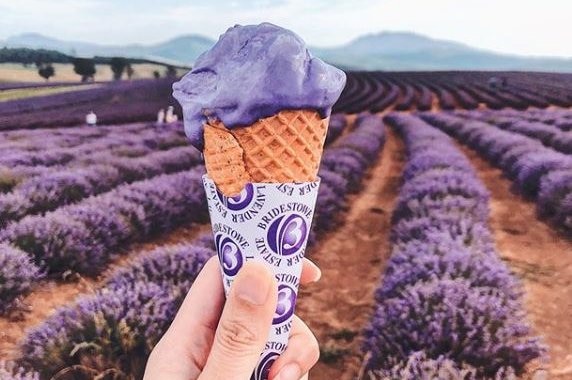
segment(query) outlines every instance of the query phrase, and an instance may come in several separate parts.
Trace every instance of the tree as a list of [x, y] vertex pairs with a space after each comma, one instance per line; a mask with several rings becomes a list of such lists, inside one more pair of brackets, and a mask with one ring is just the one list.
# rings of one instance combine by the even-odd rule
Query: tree
[[72, 62], [74, 66], [74, 72], [82, 77], [82, 82], [85, 82], [89, 80], [93, 80], [93, 78], [96, 72], [95, 64], [93, 59], [87, 58], [73, 58]]
[[111, 58], [110, 63], [111, 69], [113, 73], [113, 79], [116, 80], [120, 80], [126, 67], [130, 64], [128, 62], [125, 58], [119, 57], [115, 57]]
[[156, 71], [153, 71], [153, 75], [155, 79], [159, 79], [160, 77], [160, 72], [158, 70], [154, 70]]
[[165, 76], [169, 78], [173, 78], [176, 77], [177, 73], [175, 67], [174, 67], [170, 65], [168, 66], [167, 67]]
[[41, 77], [42, 77], [47, 81], [49, 81], [49, 78], [55, 75], [55, 70], [52, 64], [48, 63], [46, 64], [41, 64], [39, 67], [38, 72]]
[[131, 64], [128, 63], [126, 67], [126, 73], [129, 80], [131, 79], [135, 72], [131, 65]]
[[40, 49], [18, 48], [9, 48], [5, 47], [0, 49], [0, 63], [19, 63], [27, 65], [35, 63], [70, 63], [70, 58], [64, 54], [55, 51]]

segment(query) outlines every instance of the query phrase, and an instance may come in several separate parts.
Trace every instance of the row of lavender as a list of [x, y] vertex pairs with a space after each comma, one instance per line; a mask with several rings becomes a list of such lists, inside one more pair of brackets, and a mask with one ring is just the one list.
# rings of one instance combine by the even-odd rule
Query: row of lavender
[[13, 300], [29, 291], [34, 283], [38, 281], [39, 274], [59, 275], [69, 271], [90, 275], [99, 274], [105, 267], [106, 263], [130, 243], [143, 240], [170, 229], [179, 224], [206, 220], [206, 214], [201, 176], [205, 168], [200, 166], [192, 170], [164, 175], [118, 187], [111, 191], [39, 216], [28, 216], [7, 226], [0, 234], [1, 249], [11, 253], [0, 256], [4, 262], [0, 269], [0, 296], [3, 308], [8, 308]]
[[488, 224], [488, 193], [464, 155], [456, 149], [449, 137], [413, 116], [392, 114], [386, 117], [386, 121], [395, 127], [404, 139], [408, 154], [408, 161], [403, 175], [404, 181], [392, 219], [392, 253], [383, 280], [376, 293], [377, 306], [366, 336], [365, 350], [369, 353], [367, 368], [372, 378], [410, 379], [431, 378], [508, 378], [522, 373], [527, 363], [543, 354], [543, 349], [536, 339], [529, 337], [529, 329], [524, 318], [519, 285], [497, 254]]
[[[507, 109], [508, 110], [492, 111], [482, 110], [477, 113], [489, 116], [497, 116], [515, 118], [528, 121], [545, 123], [546, 124], [552, 125], [565, 132], [572, 130], [572, 112], [568, 109], [552, 109], [548, 110], [534, 109], [530, 109], [523, 111], [519, 111]], [[462, 116], [463, 112], [459, 111], [459, 112]], [[471, 111], [466, 114], [471, 114]]]
[[84, 167], [68, 168], [63, 167], [58, 170], [52, 170], [24, 180], [14, 187], [11, 192], [0, 194], [0, 228], [4, 228], [9, 223], [21, 219], [25, 216], [53, 210], [61, 206], [75, 203], [89, 196], [95, 195], [106, 192], [120, 185], [161, 175], [189, 169], [199, 164], [202, 160], [198, 151], [192, 147], [179, 147], [164, 151], [156, 151], [141, 157], [132, 158], [128, 157], [115, 157], [106, 153], [104, 160], [92, 160], [98, 162]]
[[172, 96], [172, 79], [168, 79], [123, 81], [116, 83], [108, 83], [95, 88], [81, 90], [11, 101], [0, 102], [0, 131], [13, 130], [29, 128], [46, 128], [84, 124], [86, 113], [93, 111], [97, 114], [99, 123], [112, 124], [155, 120], [159, 109], [173, 106], [180, 117], [180, 107]]
[[22, 379], [51, 378], [61, 370], [75, 366], [75, 373], [82, 373], [85, 378], [95, 378], [106, 371], [111, 374], [127, 374], [136, 379], [142, 378], [146, 360], [152, 349], [169, 326], [190, 287], [204, 264], [214, 253], [212, 239], [206, 237], [196, 241], [164, 246], [145, 253], [127, 267], [117, 270], [111, 274], [105, 284], [93, 294], [82, 297], [72, 304], [60, 308], [38, 327], [29, 331], [20, 346], [21, 359], [12, 372], [19, 371], [27, 376]]
[[517, 189], [525, 196], [535, 199], [539, 216], [546, 218], [565, 233], [572, 235], [572, 157], [545, 146], [539, 140], [503, 130], [482, 122], [468, 120], [445, 114], [421, 114], [423, 119], [453, 136], [463, 143], [474, 149], [493, 164], [501, 168], [507, 177], [513, 181]]
[[[549, 124], [536, 121], [529, 121], [518, 115], [508, 116], [499, 115], [494, 112], [486, 112], [472, 111], [470, 112], [456, 113], [455, 116], [463, 117], [469, 120], [487, 122], [507, 131], [516, 133], [536, 139], [543, 143], [546, 146], [566, 154], [572, 154], [572, 134], [569, 133], [568, 124]], [[572, 126], [572, 118], [569, 125]]]
[[[94, 142], [102, 138], [110, 138], [116, 134], [123, 135], [145, 133], [156, 125], [152, 123], [134, 123], [136, 124], [112, 125], [100, 125], [96, 127], [92, 127], [80, 126], [76, 127], [45, 129], [27, 129], [3, 132], [0, 135], [0, 147], [3, 151], [24, 152], [28, 152], [41, 151], [47, 148], [70, 148], [78, 146], [82, 144]], [[180, 130], [180, 126], [174, 127], [168, 124], [162, 127], [168, 129]]]
[[[180, 146], [189, 146], [180, 123], [160, 125], [149, 123], [91, 128], [81, 127], [69, 128], [13, 131], [0, 134], [0, 148], [4, 154], [0, 158], [0, 192], [15, 191], [17, 186], [28, 187], [25, 181], [37, 176], [58, 176], [66, 174], [71, 175], [70, 169], [80, 171], [86, 166], [102, 165], [111, 166], [124, 172], [128, 178], [134, 172], [135, 179], [142, 178], [139, 168], [145, 160], [133, 161], [125, 160], [125, 158], [138, 158], [154, 152]], [[340, 134], [345, 125], [345, 117], [341, 115], [332, 115], [327, 137], [326, 144], [332, 143]]]
[[385, 133], [381, 117], [365, 113], [357, 117], [352, 131], [341, 136], [330, 146], [325, 150], [322, 159], [319, 174], [321, 181], [313, 224], [315, 231], [326, 230], [334, 226], [336, 222], [334, 216], [347, 207], [347, 194], [358, 191], [366, 171], [375, 161], [385, 143]]
[[501, 109], [507, 107], [523, 110], [529, 107], [547, 108], [550, 104], [569, 108], [572, 104], [572, 94], [570, 87], [572, 76], [568, 74], [497, 72], [351, 72], [347, 72], [347, 83], [338, 102], [334, 106], [335, 112], [356, 113], [366, 111], [379, 112], [392, 107], [396, 110], [416, 110], [425, 111], [435, 106], [445, 110], [462, 109], [476, 109], [482, 104], [491, 109]]
[[[170, 126], [157, 126], [150, 124], [138, 124], [134, 125], [109, 128], [115, 130], [113, 133], [107, 131], [100, 134], [88, 133], [63, 133], [59, 135], [46, 138], [46, 142], [42, 144], [42, 135], [47, 136], [52, 135], [44, 129], [37, 137], [29, 138], [26, 134], [7, 137], [1, 142], [3, 154], [0, 158], [0, 192], [8, 192], [24, 181], [36, 176], [53, 174], [59, 172], [65, 172], [71, 168], [80, 168], [90, 165], [113, 165], [113, 161], [119, 157], [127, 157], [131, 158], [140, 157], [159, 150], [164, 150], [180, 146], [188, 146], [187, 142], [181, 129]], [[25, 146], [18, 145], [19, 141], [25, 141], [29, 139]], [[73, 141], [72, 146], [66, 146], [68, 141]]]
[[[21, 359], [19, 364], [34, 371], [21, 379], [49, 378], [62, 369], [83, 363], [83, 371], [93, 376], [110, 369], [128, 374], [134, 378], [141, 378], [146, 359], [154, 345], [165, 331], [202, 265], [214, 253], [211, 237], [204, 237], [192, 243], [162, 247], [146, 254], [130, 266], [111, 275], [105, 286], [92, 295], [84, 297], [72, 305], [63, 307], [41, 325], [28, 333], [21, 346]], [[353, 130], [339, 138], [332, 147], [327, 148], [320, 173], [322, 180], [316, 212], [319, 217], [315, 221], [318, 232], [328, 228], [328, 223], [341, 209], [349, 192], [358, 188], [368, 166], [374, 162], [384, 144], [385, 136], [381, 120], [378, 116], [362, 115], [357, 119]], [[345, 125], [345, 118], [337, 117], [332, 121], [341, 132]], [[332, 170], [340, 171], [336, 175]]]
[[7, 147], [3, 148], [3, 154], [0, 158], [0, 165], [9, 168], [17, 166], [35, 166], [39, 165], [46, 166], [62, 165], [82, 159], [87, 155], [91, 155], [107, 151], [115, 152], [120, 155], [129, 156], [141, 155], [156, 149], [165, 149], [176, 146], [188, 145], [180, 128], [168, 127], [150, 126], [142, 128], [137, 125], [135, 131], [129, 129], [91, 140], [84, 140], [80, 145], [64, 148], [57, 145], [49, 145], [47, 141], [41, 148], [35, 151], [29, 151], [16, 148]]

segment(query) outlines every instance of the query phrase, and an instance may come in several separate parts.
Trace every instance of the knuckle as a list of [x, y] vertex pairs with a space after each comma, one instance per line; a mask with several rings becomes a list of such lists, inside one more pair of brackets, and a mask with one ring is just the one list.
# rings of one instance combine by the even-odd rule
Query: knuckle
[[255, 327], [239, 320], [221, 320], [216, 335], [217, 343], [225, 350], [237, 353], [243, 352], [246, 353], [250, 353], [260, 340], [259, 333]]
[[156, 362], [162, 355], [162, 345], [160, 340], [153, 348], [148, 358], [148, 362]]

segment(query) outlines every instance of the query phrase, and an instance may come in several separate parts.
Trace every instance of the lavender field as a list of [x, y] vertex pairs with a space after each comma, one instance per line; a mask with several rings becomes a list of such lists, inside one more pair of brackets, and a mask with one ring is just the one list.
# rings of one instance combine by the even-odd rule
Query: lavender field
[[[348, 83], [331, 116], [320, 171], [321, 183], [307, 255], [323, 269], [323, 280], [301, 291], [298, 312], [314, 331], [321, 344], [321, 361], [310, 375], [314, 379], [564, 379], [572, 377], [572, 114], [572, 79], [571, 75], [504, 72], [354, 72], [348, 72]], [[202, 176], [205, 172], [202, 154], [189, 144], [180, 121], [157, 122], [158, 110], [177, 105], [171, 94], [172, 79], [124, 81], [72, 92], [0, 102], [0, 379], [100, 378], [141, 379], [149, 353], [168, 327], [203, 264], [216, 253], [210, 233]], [[85, 115], [93, 110], [98, 116], [97, 126], [85, 126]]]

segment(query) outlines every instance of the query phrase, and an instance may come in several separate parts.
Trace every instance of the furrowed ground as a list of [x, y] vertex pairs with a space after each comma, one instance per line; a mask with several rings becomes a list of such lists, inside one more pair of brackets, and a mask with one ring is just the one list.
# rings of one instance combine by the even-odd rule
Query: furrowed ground
[[319, 283], [303, 288], [297, 308], [297, 312], [307, 323], [316, 335], [321, 345], [321, 361], [311, 373], [312, 379], [353, 379], [361, 367], [363, 358], [361, 351], [361, 330], [371, 316], [374, 303], [372, 296], [389, 253], [388, 238], [390, 219], [399, 186], [404, 157], [403, 143], [388, 129], [386, 145], [377, 164], [370, 172], [368, 178], [359, 194], [353, 196], [349, 203], [351, 206], [343, 221], [338, 227], [321, 238], [315, 247], [309, 250], [308, 256], [318, 264], [322, 270], [322, 278]]
[[549, 366], [552, 377], [560, 379], [572, 379], [572, 320], [570, 312], [572, 308], [572, 243], [545, 223], [537, 219], [534, 204], [525, 200], [511, 190], [511, 184], [502, 174], [500, 170], [492, 167], [474, 152], [466, 148], [462, 148], [477, 169], [480, 177], [491, 193], [491, 212], [490, 222], [494, 232], [497, 245], [502, 257], [521, 280], [523, 284], [525, 305], [528, 315], [536, 334], [542, 336], [549, 349]]
[[[348, 84], [335, 108], [340, 114], [332, 117], [330, 125], [331, 136], [323, 160], [323, 186], [321, 210], [317, 211], [314, 223], [320, 225], [315, 244], [308, 249], [307, 255], [321, 267], [323, 275], [320, 282], [303, 288], [298, 301], [297, 312], [316, 334], [321, 346], [321, 360], [311, 374], [311, 378], [320, 380], [365, 378], [367, 358], [364, 349], [364, 330], [373, 320], [374, 311], [383, 303], [385, 316], [380, 326], [391, 328], [377, 330], [379, 346], [398, 347], [402, 362], [416, 361], [418, 352], [426, 353], [429, 360], [437, 359], [432, 339], [425, 340], [419, 348], [416, 343], [423, 340], [426, 322], [440, 321], [433, 313], [407, 309], [410, 296], [445, 294], [456, 302], [457, 298], [449, 293], [431, 293], [433, 283], [450, 287], [449, 275], [462, 283], [477, 283], [464, 296], [469, 302], [460, 304], [459, 309], [451, 311], [441, 298], [435, 301], [445, 316], [453, 315], [461, 321], [466, 311], [475, 320], [486, 321], [472, 330], [470, 324], [451, 324], [453, 329], [441, 335], [447, 364], [454, 367], [481, 362], [479, 370], [494, 373], [499, 369], [490, 363], [489, 348], [507, 347], [509, 353], [503, 358], [509, 370], [525, 368], [522, 378], [539, 380], [546, 373], [554, 379], [572, 379], [572, 240], [557, 230], [572, 229], [572, 160], [569, 155], [572, 150], [572, 111], [572, 76], [556, 74], [486, 73], [414, 73], [348, 72]], [[35, 100], [16, 99], [0, 103], [0, 143], [12, 153], [0, 158], [5, 160], [0, 175], [10, 171], [12, 165], [31, 178], [41, 172], [48, 178], [54, 164], [60, 175], [86, 157], [81, 148], [93, 143], [93, 138], [83, 134], [96, 129], [77, 128], [63, 145], [71, 152], [78, 146], [76, 157], [62, 166], [56, 166], [61, 147], [40, 141], [55, 153], [50, 162], [40, 164], [33, 160], [46, 159], [39, 148], [32, 146], [42, 139], [32, 136], [26, 142], [25, 134], [27, 129], [71, 125], [83, 122], [86, 111], [94, 109], [103, 120], [119, 129], [122, 122], [153, 120], [158, 109], [176, 103], [170, 98], [171, 80], [147, 81], [141, 80], [91, 88], [78, 86], [77, 92], [40, 97]], [[20, 358], [18, 343], [36, 326], [40, 326], [61, 307], [72, 305], [77, 298], [84, 295], [94, 295], [118, 269], [130, 267], [143, 251], [172, 244], [194, 242], [197, 236], [210, 233], [210, 226], [198, 217], [193, 223], [185, 222], [161, 229], [149, 240], [135, 233], [127, 235], [129, 244], [110, 243], [103, 252], [111, 258], [91, 277], [84, 277], [53, 265], [49, 270], [56, 271], [58, 280], [44, 280], [28, 294], [16, 299], [16, 309], [0, 318], [0, 361]], [[481, 208], [490, 208], [489, 222], [478, 225], [493, 232], [496, 248], [492, 267], [481, 264], [466, 252], [481, 254], [476, 247], [446, 246], [459, 255], [441, 259], [432, 246], [426, 249], [432, 242], [413, 226], [404, 241], [416, 240], [418, 251], [433, 257], [419, 259], [414, 255], [402, 256], [396, 269], [394, 259], [388, 263], [395, 266], [386, 271], [391, 248], [388, 235], [398, 222], [391, 220], [395, 208], [399, 218], [407, 222], [433, 212], [431, 222], [437, 224], [442, 222], [434, 212], [435, 206], [448, 217], [462, 221], [445, 232], [440, 238], [446, 239], [447, 232], [457, 238], [465, 232], [454, 229], [469, 220], [470, 201], [476, 201]], [[512, 309], [500, 302], [497, 309], [487, 309], [489, 301], [474, 297], [482, 286], [494, 294], [493, 281], [503, 278], [510, 282], [514, 276], [522, 283], [525, 320], [530, 322], [533, 336], [539, 336], [550, 354], [541, 360], [525, 358], [519, 351], [519, 343], [510, 339], [488, 345], [487, 341], [471, 340], [469, 360], [460, 350], [449, 349], [449, 344], [467, 331], [489, 331], [495, 328], [494, 316], [501, 315], [504, 319], [498, 323], [503, 334], [512, 330], [510, 316], [506, 318], [506, 310], [522, 310], [522, 305]], [[498, 135], [507, 140], [501, 148], [510, 150], [510, 140], [526, 146], [515, 152], [513, 170], [526, 174], [539, 172], [539, 176], [529, 175], [528, 180], [532, 183], [536, 178], [539, 189], [542, 176], [553, 173], [554, 207], [551, 223], [538, 218], [537, 209], [542, 203], [536, 194], [526, 198], [519, 194], [528, 187], [508, 178], [498, 169], [482, 158], [492, 152], [500, 153], [492, 148]], [[179, 152], [172, 162], [164, 160], [162, 169], [157, 168], [153, 159], [146, 160], [147, 155], [156, 154], [157, 129], [144, 143], [125, 139], [124, 145], [136, 144], [120, 154], [115, 147], [109, 150], [125, 157], [116, 157], [108, 163], [135, 176], [130, 182], [157, 177], [172, 164], [181, 161]], [[136, 185], [133, 194], [124, 193], [122, 200], [147, 207], [144, 222], [158, 226], [170, 223], [162, 219], [184, 202], [173, 202], [183, 189], [163, 189], [155, 192], [155, 187]], [[19, 188], [8, 180], [0, 183], [0, 203], [6, 215], [12, 215], [15, 222], [24, 219], [26, 212], [10, 214], [12, 204], [1, 199], [15, 199], [31, 210], [35, 209], [17, 197], [9, 198], [11, 192]], [[71, 214], [63, 196], [51, 205], [37, 204], [36, 215], [58, 208], [69, 210], [60, 214], [81, 224], [90, 222], [78, 208]], [[402, 270], [409, 275], [398, 279], [403, 286], [382, 301], [373, 297], [381, 283]], [[429, 147], [433, 141], [443, 150], [445, 158], [423, 156], [420, 140]], [[415, 165], [419, 165], [419, 172], [407, 179], [402, 178], [404, 167], [412, 162], [411, 147], [417, 149]], [[402, 126], [380, 121], [390, 111], [399, 111], [405, 120]], [[404, 310], [417, 316], [410, 325], [399, 324], [399, 315]], [[24, 243], [20, 248], [40, 263], [43, 256]], [[65, 129], [45, 130], [44, 138], [50, 139], [67, 133]], [[72, 202], [80, 203], [101, 191], [113, 191], [107, 188], [89, 192]], [[520, 297], [509, 290], [496, 299], [518, 301]], [[420, 192], [410, 186], [402, 198], [403, 184], [415, 180]], [[6, 98], [28, 91], [25, 86], [12, 92], [3, 91]], [[171, 144], [187, 146], [180, 125], [180, 135]], [[483, 184], [490, 193], [490, 200], [478, 197]], [[115, 199], [101, 198], [97, 205], [115, 205]], [[464, 146], [469, 141], [480, 146], [479, 154]], [[463, 161], [463, 155], [471, 162], [460, 169], [454, 160]], [[9, 235], [9, 244], [22, 244], [17, 235]], [[450, 140], [437, 129], [447, 129], [446, 133], [454, 136], [458, 142]], [[424, 166], [424, 158], [437, 161], [437, 166]], [[484, 120], [491, 124], [469, 125], [471, 120]], [[71, 355], [63, 349], [56, 354], [67, 359]], [[115, 175], [113, 183], [123, 184], [122, 175]], [[104, 346], [102, 352], [113, 352], [118, 347]], [[134, 322], [146, 327], [144, 315]], [[143, 364], [147, 354], [139, 354], [137, 361]], [[454, 269], [455, 263], [466, 270], [460, 274]], [[368, 111], [375, 115], [346, 116]], [[139, 136], [143, 126], [128, 134]], [[429, 275], [416, 270], [415, 265], [425, 268]], [[100, 153], [97, 164], [109, 158]], [[83, 178], [90, 179], [85, 172], [74, 171]], [[53, 186], [61, 190], [68, 185], [59, 183]], [[32, 224], [36, 232], [41, 232], [40, 224]], [[68, 251], [66, 260], [73, 260], [75, 256]], [[418, 326], [410, 336], [408, 326]], [[384, 301], [393, 297], [398, 301], [392, 304]], [[416, 304], [421, 309], [428, 304], [421, 301]], [[120, 319], [109, 323], [120, 325], [125, 321]], [[113, 366], [118, 362], [111, 360], [104, 366]], [[0, 234], [9, 224], [1, 223]], [[192, 182], [195, 186], [201, 179], [197, 176]], [[423, 120], [430, 119], [435, 116], [429, 126]], [[511, 270], [503, 272], [505, 262]], [[466, 111], [443, 112], [460, 108]], [[488, 109], [506, 108], [501, 111], [483, 110]], [[427, 231], [435, 225], [423, 225]], [[158, 193], [169, 194], [164, 200]], [[404, 254], [398, 248], [393, 254]], [[67, 280], [61, 281], [62, 274], [67, 275]], [[97, 356], [86, 350], [86, 356]], [[165, 176], [154, 185], [160, 186]], [[178, 167], [177, 172], [190, 169]], [[451, 153], [459, 149], [460, 156]], [[123, 253], [118, 259], [113, 254]], [[431, 111], [424, 114], [413, 111]], [[438, 365], [430, 361], [429, 367]], [[117, 139], [110, 137], [109, 144]], [[129, 351], [126, 355], [138, 356]], [[134, 101], [133, 95], [141, 97]]]

